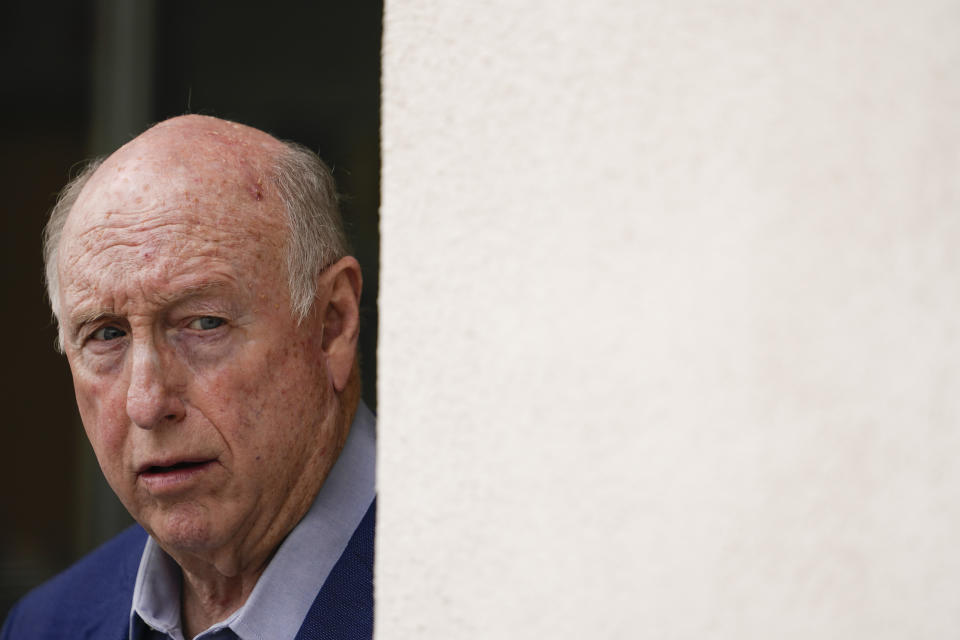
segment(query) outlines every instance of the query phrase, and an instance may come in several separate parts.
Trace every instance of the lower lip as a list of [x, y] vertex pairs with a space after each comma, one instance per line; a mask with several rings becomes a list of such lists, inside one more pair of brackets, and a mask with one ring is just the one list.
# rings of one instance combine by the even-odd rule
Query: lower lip
[[198, 480], [201, 476], [212, 468], [214, 461], [211, 460], [200, 464], [157, 472], [144, 471], [139, 474], [140, 481], [151, 494], [173, 493], [187, 489]]

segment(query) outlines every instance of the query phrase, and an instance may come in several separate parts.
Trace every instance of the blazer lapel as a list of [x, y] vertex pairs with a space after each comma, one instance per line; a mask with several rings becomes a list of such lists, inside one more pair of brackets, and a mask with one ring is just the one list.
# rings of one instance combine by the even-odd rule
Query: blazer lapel
[[343, 553], [331, 572], [312, 605], [297, 635], [295, 640], [367, 640], [373, 637], [373, 577], [376, 500], [374, 499]]

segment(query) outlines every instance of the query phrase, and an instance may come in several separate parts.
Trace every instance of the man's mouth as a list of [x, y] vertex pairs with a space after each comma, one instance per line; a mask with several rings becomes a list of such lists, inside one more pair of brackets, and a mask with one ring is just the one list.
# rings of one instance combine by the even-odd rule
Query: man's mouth
[[195, 468], [209, 463], [212, 460], [198, 460], [196, 461], [184, 461], [165, 466], [159, 465], [152, 465], [141, 471], [141, 473], [154, 474], [160, 474], [185, 469]]
[[174, 495], [196, 486], [196, 483], [207, 477], [208, 472], [213, 469], [216, 459], [189, 459], [176, 461], [159, 461], [155, 464], [149, 463], [144, 465], [138, 473], [139, 482], [152, 494], [158, 497], [162, 495]]

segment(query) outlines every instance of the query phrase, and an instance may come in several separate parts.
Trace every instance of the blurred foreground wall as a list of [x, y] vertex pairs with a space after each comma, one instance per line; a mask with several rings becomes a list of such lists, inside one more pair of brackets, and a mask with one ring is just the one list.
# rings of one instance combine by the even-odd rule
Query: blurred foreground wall
[[951, 638], [960, 632], [960, 135], [960, 6], [956, 1], [816, 2], [748, 0], [720, 3], [619, 0], [459, 3], [407, 0], [386, 3], [383, 60], [381, 337], [379, 346], [380, 482], [377, 584], [379, 638]]

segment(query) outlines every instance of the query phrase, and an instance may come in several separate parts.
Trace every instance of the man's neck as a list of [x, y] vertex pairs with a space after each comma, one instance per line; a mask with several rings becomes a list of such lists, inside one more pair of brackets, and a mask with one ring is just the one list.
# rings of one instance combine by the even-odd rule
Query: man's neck
[[225, 619], [244, 605], [263, 571], [262, 567], [255, 575], [251, 574], [233, 577], [224, 577], [220, 580], [199, 580], [188, 572], [183, 572], [181, 591], [181, 625], [185, 638], [191, 639], [214, 624]]

